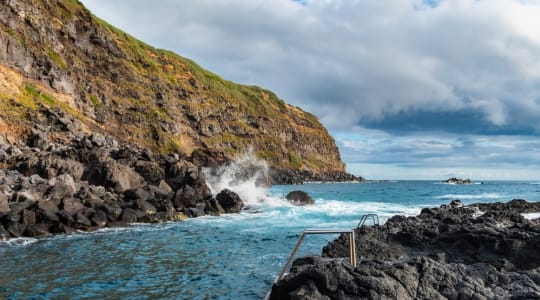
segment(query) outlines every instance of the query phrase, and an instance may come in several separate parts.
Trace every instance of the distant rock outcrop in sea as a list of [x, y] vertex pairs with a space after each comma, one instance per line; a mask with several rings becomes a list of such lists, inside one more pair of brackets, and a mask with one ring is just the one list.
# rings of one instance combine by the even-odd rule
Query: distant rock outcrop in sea
[[444, 182], [450, 184], [473, 184], [473, 181], [470, 179], [460, 179], [453, 177], [442, 182]]
[[349, 255], [349, 238], [343, 235], [323, 248], [322, 257], [309, 257], [297, 259], [287, 276], [273, 286], [270, 299], [540, 299], [540, 219], [527, 220], [522, 214], [540, 212], [540, 202], [527, 202], [523, 200], [514, 200], [507, 203], [484, 203], [465, 206], [457, 199], [449, 205], [443, 205], [439, 208], [424, 208], [419, 215], [414, 217], [394, 216], [381, 226], [356, 228], [356, 245], [358, 264], [354, 269], [343, 258]]

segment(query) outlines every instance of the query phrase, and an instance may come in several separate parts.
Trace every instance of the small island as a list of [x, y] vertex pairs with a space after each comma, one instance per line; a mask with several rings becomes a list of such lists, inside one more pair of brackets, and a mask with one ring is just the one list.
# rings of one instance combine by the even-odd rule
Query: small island
[[442, 182], [444, 182], [450, 184], [473, 184], [473, 181], [470, 179], [461, 179], [454, 177], [452, 177]]

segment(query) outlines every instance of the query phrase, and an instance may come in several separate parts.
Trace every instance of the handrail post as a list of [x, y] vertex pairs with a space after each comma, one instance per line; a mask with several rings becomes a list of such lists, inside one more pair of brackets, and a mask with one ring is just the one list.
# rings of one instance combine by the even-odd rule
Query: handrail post
[[349, 235], [349, 239], [350, 257], [350, 263], [353, 268], [356, 268], [356, 255], [355, 238], [355, 234], [354, 230], [352, 230]]
[[[326, 234], [349, 233], [349, 262], [353, 269], [356, 268], [357, 262], [356, 254], [355, 233], [354, 229], [306, 229], [302, 234], [295, 246], [289, 257], [286, 263], [283, 267], [278, 276], [275, 278], [274, 283], [275, 284], [284, 277], [284, 276], [292, 262], [293, 259], [300, 246], [305, 238], [306, 235], [311, 234]], [[271, 291], [266, 294], [265, 300], [269, 299]], [[363, 219], [368, 219], [364, 214]]]
[[277, 276], [274, 282], [275, 283], [281, 279], [282, 279], [287, 270], [289, 265], [290, 265], [294, 256], [298, 250], [305, 237], [306, 233], [304, 231], [301, 236], [290, 255], [286, 263], [282, 269], [278, 277]]

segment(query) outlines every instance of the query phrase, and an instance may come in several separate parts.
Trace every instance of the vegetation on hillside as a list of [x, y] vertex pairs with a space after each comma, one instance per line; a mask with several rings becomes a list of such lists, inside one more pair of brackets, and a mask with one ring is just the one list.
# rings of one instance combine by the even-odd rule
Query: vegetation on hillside
[[[189, 60], [170, 51], [155, 48], [142, 42], [91, 14], [77, 0], [52, 0], [42, 1], [24, 0], [30, 5], [26, 7], [11, 6], [3, 19], [15, 20], [10, 22], [0, 22], [0, 38], [12, 47], [3, 63], [21, 75], [0, 77], [0, 99], [3, 111], [2, 118], [12, 127], [29, 127], [35, 120], [35, 113], [41, 107], [57, 107], [76, 117], [89, 129], [116, 136], [121, 139], [161, 152], [176, 152], [189, 157], [197, 148], [223, 160], [234, 158], [252, 147], [256, 153], [277, 169], [301, 169], [313, 172], [344, 171], [335, 142], [316, 117], [284, 102], [272, 92], [259, 87], [239, 84], [224, 79]], [[20, 65], [24, 58], [30, 62], [30, 68]]]

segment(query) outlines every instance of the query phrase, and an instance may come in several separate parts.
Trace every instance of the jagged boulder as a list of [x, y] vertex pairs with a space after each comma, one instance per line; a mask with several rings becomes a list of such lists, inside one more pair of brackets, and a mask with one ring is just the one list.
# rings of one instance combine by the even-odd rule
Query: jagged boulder
[[289, 192], [286, 196], [286, 199], [293, 204], [299, 206], [309, 205], [313, 205], [314, 201], [311, 196], [307, 193], [303, 191], [297, 190]]
[[10, 235], [10, 233], [3, 227], [4, 226], [0, 224], [0, 241], [5, 241], [9, 239]]
[[4, 214], [6, 214], [10, 212], [11, 210], [9, 206], [7, 197], [1, 192], [0, 193], [0, 216]]
[[165, 173], [163, 169], [158, 162], [152, 161], [144, 161], [140, 160], [136, 162], [135, 171], [139, 173], [145, 181], [151, 184], [155, 185], [159, 185], [161, 181], [165, 178]]
[[63, 174], [56, 177], [50, 180], [49, 179], [49, 183], [52, 187], [49, 192], [49, 195], [54, 198], [61, 199], [68, 197], [73, 197], [79, 190], [79, 186], [75, 182], [72, 176], [67, 174]]
[[219, 215], [225, 213], [226, 213], [224, 209], [218, 201], [214, 198], [208, 200], [206, 205], [205, 212], [206, 214], [213, 215]]
[[144, 185], [144, 179], [136, 172], [131, 168], [114, 160], [106, 160], [106, 161], [92, 165], [86, 170], [83, 179], [94, 185], [101, 185], [112, 188], [116, 193], [122, 193], [128, 190], [138, 188]]
[[221, 192], [217, 194], [216, 199], [219, 204], [223, 209], [226, 213], [237, 213], [241, 211], [244, 206], [243, 202], [239, 196], [239, 195], [232, 191], [228, 189], [225, 189], [221, 191]]

